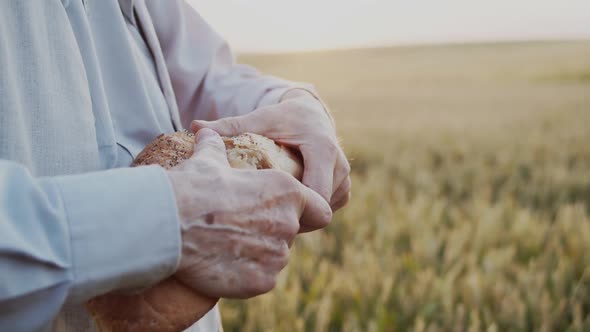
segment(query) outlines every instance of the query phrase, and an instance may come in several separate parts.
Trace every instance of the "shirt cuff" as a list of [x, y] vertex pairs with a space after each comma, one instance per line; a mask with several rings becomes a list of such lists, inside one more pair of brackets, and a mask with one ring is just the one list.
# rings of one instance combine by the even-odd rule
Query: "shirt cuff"
[[63, 198], [70, 230], [74, 282], [68, 300], [73, 302], [82, 301], [113, 290], [141, 288], [154, 284], [175, 272], [180, 258], [181, 243], [179, 218], [173, 191], [164, 170], [157, 166], [148, 166], [133, 168], [123, 168], [87, 174], [54, 178]]

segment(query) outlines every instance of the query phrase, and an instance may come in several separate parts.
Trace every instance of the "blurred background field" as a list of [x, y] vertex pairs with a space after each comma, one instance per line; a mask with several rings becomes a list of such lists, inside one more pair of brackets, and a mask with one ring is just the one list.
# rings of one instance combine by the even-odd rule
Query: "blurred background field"
[[274, 292], [248, 301], [224, 301], [221, 308], [226, 331], [590, 331], [590, 41], [415, 46], [292, 54], [240, 56], [239, 62], [252, 64], [267, 73], [314, 84], [332, 109], [345, 150], [352, 160], [353, 194], [349, 205], [337, 214], [327, 230], [302, 236], [296, 242], [293, 255]]

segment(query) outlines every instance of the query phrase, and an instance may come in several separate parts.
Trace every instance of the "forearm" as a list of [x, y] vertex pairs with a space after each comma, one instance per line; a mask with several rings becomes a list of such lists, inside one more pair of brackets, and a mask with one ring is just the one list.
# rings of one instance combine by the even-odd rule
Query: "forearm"
[[283, 94], [292, 88], [314, 89], [309, 85], [292, 82], [268, 75], [264, 75], [252, 67], [245, 65], [237, 64], [229, 46], [203, 19], [194, 9], [183, 0], [173, 0], [169, 1], [152, 1], [147, 4], [165, 59], [167, 68], [171, 78], [183, 126], [187, 128], [193, 119], [213, 120], [225, 117], [243, 115], [261, 107], [278, 103]]
[[174, 272], [178, 260], [180, 235], [174, 198], [164, 173], [160, 168], [121, 169], [80, 175], [46, 178], [34, 178], [21, 166], [12, 162], [0, 161], [0, 213], [2, 221], [0, 231], [0, 330], [37, 330], [50, 323], [65, 301], [80, 302], [94, 296], [111, 290], [146, 286], [159, 280]]

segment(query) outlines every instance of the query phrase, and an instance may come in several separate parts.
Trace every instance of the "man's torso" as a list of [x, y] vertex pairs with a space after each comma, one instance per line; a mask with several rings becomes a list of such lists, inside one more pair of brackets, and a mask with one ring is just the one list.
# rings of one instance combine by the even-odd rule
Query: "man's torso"
[[[35, 176], [49, 176], [80, 173], [128, 165], [145, 144], [161, 133], [180, 129], [175, 100], [162, 92], [170, 83], [153, 30], [149, 43], [144, 40], [150, 29], [142, 29], [141, 24], [150, 24], [150, 18], [145, 11], [134, 19], [130, 0], [50, 0], [39, 2], [12, 0], [3, 5], [8, 7], [7, 19], [0, 23], [0, 146], [0, 158], [17, 161], [27, 166]], [[78, 304], [60, 315], [56, 323], [58, 330], [76, 331], [91, 330], [87, 316]], [[217, 309], [199, 322], [204, 331], [216, 326]], [[127, 8], [124, 15], [120, 6]]]

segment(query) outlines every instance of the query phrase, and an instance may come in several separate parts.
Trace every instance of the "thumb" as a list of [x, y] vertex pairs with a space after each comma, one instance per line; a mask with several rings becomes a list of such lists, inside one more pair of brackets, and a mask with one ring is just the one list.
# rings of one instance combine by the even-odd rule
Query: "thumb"
[[213, 160], [225, 166], [229, 166], [225, 145], [219, 134], [210, 129], [205, 128], [198, 131], [195, 138], [195, 143], [193, 155], [190, 157], [200, 159]]
[[240, 116], [223, 118], [215, 121], [194, 120], [191, 124], [191, 131], [196, 132], [204, 128], [208, 128], [213, 130], [223, 136], [236, 136], [248, 132], [264, 135], [262, 121], [258, 121], [259, 116], [256, 110], [248, 114]]

